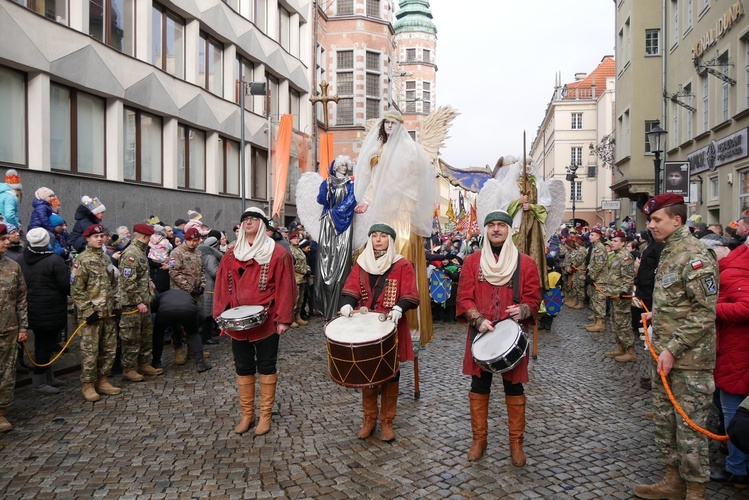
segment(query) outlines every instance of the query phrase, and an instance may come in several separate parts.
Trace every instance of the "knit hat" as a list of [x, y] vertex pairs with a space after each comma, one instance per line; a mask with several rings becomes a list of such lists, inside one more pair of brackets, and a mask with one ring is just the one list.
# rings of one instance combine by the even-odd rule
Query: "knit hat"
[[43, 228], [40, 227], [29, 230], [26, 236], [28, 242], [31, 247], [48, 247], [50, 239], [49, 232]]
[[39, 200], [44, 200], [51, 195], [53, 196], [55, 195], [54, 191], [49, 188], [45, 187], [40, 187], [35, 193], [35, 198]]
[[198, 220], [202, 219], [202, 215], [198, 212], [194, 210], [188, 210], [188, 215], [191, 221], [192, 220]]
[[65, 220], [60, 216], [56, 214], [51, 214], [49, 217], [49, 221], [51, 226], [55, 227], [60, 225], [65, 224]]
[[154, 224], [153, 226], [154, 232], [155, 234], [166, 235], [166, 230], [164, 226], [159, 224]]
[[81, 203], [87, 207], [93, 214], [97, 214], [105, 212], [106, 208], [97, 197], [91, 198], [85, 195], [81, 199]]
[[218, 240], [220, 240], [222, 236], [221, 232], [220, 231], [215, 229], [211, 229], [207, 234], [206, 236], [209, 237], [214, 237]]
[[174, 226], [177, 227], [178, 227], [183, 224], [186, 224], [187, 222], [185, 219], [179, 218], [175, 220]]
[[393, 240], [397, 239], [396, 238], [396, 232], [392, 227], [387, 224], [383, 223], [378, 223], [371, 226], [367, 235], [370, 236], [375, 232], [381, 232], [390, 235]]
[[7, 226], [7, 234], [10, 234], [14, 232], [18, 232], [20, 230], [16, 226], [6, 221], [4, 224]]
[[204, 244], [210, 247], [215, 247], [218, 243], [219, 240], [217, 239], [213, 236], [210, 236], [205, 239]]
[[512, 217], [505, 211], [499, 210], [495, 210], [486, 215], [484, 222], [484, 227], [490, 223], [495, 221], [499, 221], [503, 222], [508, 225], [512, 225], [513, 221]]
[[11, 169], [6, 171], [5, 176], [5, 183], [9, 184], [12, 189], [21, 190], [22, 186], [20, 177], [18, 173], [15, 169]]

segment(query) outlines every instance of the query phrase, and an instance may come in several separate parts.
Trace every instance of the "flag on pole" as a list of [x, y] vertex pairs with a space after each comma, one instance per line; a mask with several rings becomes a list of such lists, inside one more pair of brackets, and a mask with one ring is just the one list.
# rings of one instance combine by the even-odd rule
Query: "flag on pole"
[[468, 232], [472, 235], [481, 233], [477, 219], [476, 204], [474, 200], [474, 204], [471, 206], [469, 222], [469, 228]]
[[451, 200], [450, 200], [448, 205], [448, 209], [447, 210], [446, 215], [449, 220], [453, 222], [455, 221], [455, 213], [453, 209], [453, 205]]

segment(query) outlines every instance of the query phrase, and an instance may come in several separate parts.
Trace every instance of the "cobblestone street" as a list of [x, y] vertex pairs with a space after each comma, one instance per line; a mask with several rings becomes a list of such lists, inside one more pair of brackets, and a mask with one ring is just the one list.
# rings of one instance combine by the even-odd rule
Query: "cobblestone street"
[[[525, 451], [529, 461], [523, 469], [510, 464], [506, 414], [501, 382], [495, 380], [490, 407], [489, 447], [483, 459], [473, 464], [465, 457], [472, 441], [468, 403], [469, 378], [460, 373], [465, 339], [464, 325], [437, 323], [434, 341], [420, 354], [420, 400], [414, 400], [412, 364], [403, 365], [393, 444], [379, 441], [379, 428], [366, 442], [355, 438], [362, 416], [360, 392], [338, 386], [329, 379], [322, 321], [318, 319], [281, 337], [278, 391], [270, 433], [254, 439], [252, 431], [242, 437], [232, 433], [240, 412], [228, 339], [209, 348], [214, 369], [197, 375], [192, 364], [174, 367], [172, 346], [165, 346], [165, 375], [139, 383], [114, 382], [123, 386], [123, 394], [91, 403], [83, 403], [77, 372], [62, 377], [68, 381], [61, 395], [41, 397], [22, 387], [7, 414], [16, 429], [0, 437], [0, 490], [3, 498], [276, 498], [630, 498], [633, 484], [657, 480], [663, 468], [657, 463], [650, 422], [644, 416], [650, 408], [650, 394], [637, 383], [649, 366], [641, 350], [637, 364], [620, 364], [602, 355], [614, 345], [613, 334], [589, 333], [581, 329], [588, 311], [563, 310], [551, 329], [540, 334], [538, 359], [530, 363]], [[710, 484], [708, 499], [749, 498], [745, 492]]]

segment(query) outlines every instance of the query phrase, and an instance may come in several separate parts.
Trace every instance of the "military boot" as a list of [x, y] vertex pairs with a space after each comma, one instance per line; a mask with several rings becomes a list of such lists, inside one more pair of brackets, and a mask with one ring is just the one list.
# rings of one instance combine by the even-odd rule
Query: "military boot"
[[477, 461], [482, 457], [487, 446], [488, 424], [488, 418], [489, 394], [480, 394], [469, 391], [469, 399], [473, 440], [471, 448], [468, 453], [468, 461]]
[[95, 402], [100, 400], [100, 396], [95, 389], [94, 383], [82, 383], [82, 394], [86, 402]]
[[604, 332], [605, 330], [605, 319], [603, 318], [597, 318], [594, 324], [586, 326], [585, 329], [590, 332]]
[[590, 323], [591, 321], [590, 325], [591, 325], [595, 324], [596, 316], [593, 314], [591, 314], [587, 319]]
[[121, 389], [112, 385], [108, 380], [107, 375], [100, 375], [95, 385], [95, 389], [99, 394], [110, 395], [118, 395], [121, 393]]
[[615, 360], [618, 362], [632, 362], [636, 361], [637, 357], [636, 356], [636, 352], [634, 347], [631, 347], [627, 349], [625, 354], [616, 357]]
[[575, 304], [570, 306], [571, 309], [574, 309], [579, 310], [584, 308], [584, 301], [575, 298], [576, 302]]
[[154, 368], [148, 363], [139, 364], [138, 372], [144, 375], [155, 376], [163, 374], [164, 371], [163, 368]]
[[362, 404], [364, 416], [364, 420], [361, 428], [356, 435], [360, 439], [366, 439], [373, 433], [377, 425], [378, 411], [378, 392], [376, 388], [371, 389], [362, 389]]
[[132, 382], [141, 382], [146, 378], [142, 374], [138, 373], [138, 371], [134, 368], [130, 367], [124, 369], [123, 374], [123, 379]]
[[606, 352], [604, 354], [605, 357], [610, 358], [615, 358], [622, 355], [626, 352], [621, 342], [617, 342], [616, 348], [612, 351]]
[[11, 423], [6, 419], [5, 415], [6, 409], [4, 408], [0, 408], [0, 433], [3, 433], [8, 432], [13, 429], [13, 427]]
[[686, 482], [687, 490], [685, 500], [704, 500], [706, 497], [706, 483]]
[[633, 490], [635, 497], [647, 499], [669, 499], [680, 500], [684, 499], [687, 492], [687, 484], [680, 475], [677, 467], [673, 466], [666, 466], [666, 470], [665, 477], [660, 481], [651, 485], [636, 485]]

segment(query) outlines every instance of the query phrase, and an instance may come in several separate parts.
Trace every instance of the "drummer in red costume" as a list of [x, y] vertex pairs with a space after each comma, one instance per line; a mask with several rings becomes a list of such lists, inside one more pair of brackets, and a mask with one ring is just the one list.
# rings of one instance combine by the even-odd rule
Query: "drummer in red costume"
[[[468, 460], [475, 461], [481, 458], [487, 445], [489, 399], [493, 374], [480, 368], [473, 358], [470, 345], [478, 332], [493, 331], [497, 322], [509, 318], [527, 327], [532, 325], [534, 312], [538, 309], [541, 299], [541, 289], [535, 262], [527, 255], [520, 253], [515, 246], [511, 237], [512, 217], [505, 211], [492, 211], [484, 218], [483, 251], [474, 253], [466, 258], [462, 270], [458, 290], [456, 312], [461, 321], [469, 323], [462, 373], [473, 376], [469, 395], [473, 443], [468, 455]], [[528, 381], [528, 359], [526, 355], [514, 368], [502, 374], [508, 417], [511, 458], [514, 466], [525, 466], [526, 460], [522, 447], [525, 424], [525, 398], [523, 384]], [[512, 283], [518, 283], [516, 291]]]
[[[395, 252], [395, 244], [396, 232], [390, 225], [380, 223], [372, 226], [369, 231], [370, 237], [364, 250], [358, 258], [342, 289], [343, 305], [340, 312], [342, 316], [350, 316], [354, 308], [366, 307], [370, 310], [389, 314], [391, 320], [397, 324], [399, 362], [413, 361], [414, 355], [408, 322], [404, 314], [408, 310], [415, 308], [419, 305], [419, 296], [413, 264]], [[393, 378], [381, 386], [381, 440], [388, 442], [396, 439], [392, 425], [396, 410], [399, 387], [400, 369]], [[364, 423], [357, 435], [360, 439], [365, 439], [372, 434], [377, 424], [378, 408], [378, 388], [362, 388], [362, 403], [364, 414]]]
[[277, 377], [276, 365], [280, 335], [287, 331], [294, 319], [293, 315], [297, 292], [293, 261], [291, 255], [265, 234], [270, 222], [264, 212], [251, 206], [242, 213], [236, 244], [221, 261], [215, 280], [213, 315], [217, 319], [226, 309], [251, 305], [267, 307], [267, 319], [260, 325], [244, 330], [222, 332], [232, 337], [232, 347], [242, 415], [241, 419], [234, 431], [239, 434], [247, 432], [254, 424], [255, 374], [259, 373], [260, 395], [259, 419], [254, 435], [261, 435], [269, 432], [271, 413], [275, 400]]

